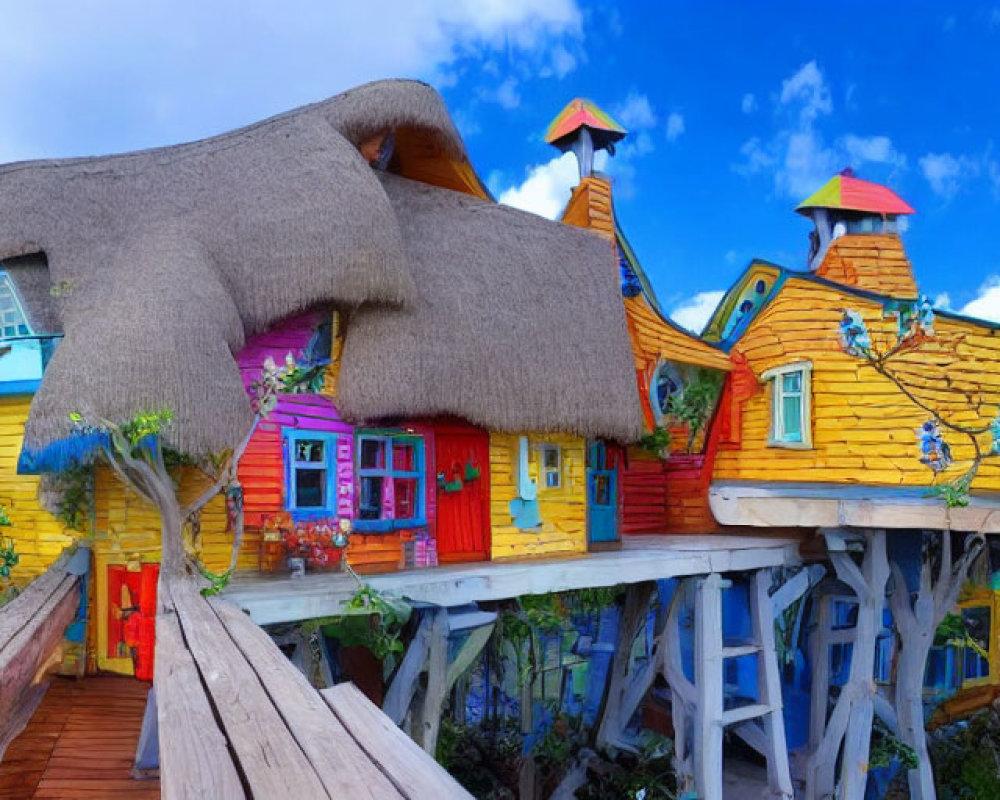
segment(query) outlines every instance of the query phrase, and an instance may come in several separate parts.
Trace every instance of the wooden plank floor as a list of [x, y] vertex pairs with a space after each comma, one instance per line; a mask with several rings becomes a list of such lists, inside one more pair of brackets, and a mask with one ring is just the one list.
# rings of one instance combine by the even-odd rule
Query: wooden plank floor
[[111, 798], [159, 799], [159, 781], [133, 781], [130, 775], [140, 731], [149, 683], [118, 676], [95, 676], [79, 681], [55, 678], [27, 727], [10, 745], [0, 765], [0, 800]]

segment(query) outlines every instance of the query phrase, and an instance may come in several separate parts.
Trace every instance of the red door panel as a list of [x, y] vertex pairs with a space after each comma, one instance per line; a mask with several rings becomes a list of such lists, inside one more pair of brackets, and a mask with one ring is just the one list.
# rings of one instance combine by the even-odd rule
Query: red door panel
[[437, 543], [439, 560], [445, 562], [483, 560], [488, 559], [489, 503], [489, 440], [486, 432], [470, 429], [466, 430], [439, 430], [435, 436], [435, 466], [437, 477]]

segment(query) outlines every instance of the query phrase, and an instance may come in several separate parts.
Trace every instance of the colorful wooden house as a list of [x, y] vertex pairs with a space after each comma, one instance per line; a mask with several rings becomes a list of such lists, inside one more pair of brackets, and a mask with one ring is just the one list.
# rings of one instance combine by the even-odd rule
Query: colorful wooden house
[[[613, 258], [591, 236], [493, 202], [475, 174], [439, 96], [421, 83], [390, 81], [369, 86], [214, 139], [150, 152], [0, 171], [3, 199], [0, 250], [7, 288], [22, 316], [9, 315], [16, 339], [5, 361], [15, 373], [4, 423], [12, 535], [25, 559], [20, 581], [43, 569], [69, 537], [94, 540], [98, 665], [128, 671], [124, 617], [150, 604], [161, 543], [161, 514], [103, 467], [88, 468], [107, 441], [99, 421], [123, 422], [146, 410], [170, 409], [174, 419], [162, 432], [162, 445], [191, 459], [220, 458], [249, 436], [235, 483], [192, 517], [187, 547], [213, 573], [227, 566], [235, 505], [240, 504], [246, 531], [237, 563], [242, 570], [284, 563], [289, 547], [317, 568], [336, 562], [346, 531], [348, 560], [362, 573], [453, 562], [586, 552], [587, 441], [617, 443], [638, 439], [641, 424]], [[73, 487], [91, 498], [73, 533], [35, 503], [39, 472], [55, 512], [65, 503], [64, 476], [81, 466], [87, 482]], [[181, 465], [177, 503], [197, 498], [209, 484], [197, 469]], [[276, 406], [256, 420], [253, 401], [264, 380], [281, 383]], [[12, 368], [30, 348], [35, 366]], [[48, 334], [64, 334], [51, 359]], [[48, 224], [54, 212], [65, 222], [56, 230]]]
[[679, 422], [671, 415], [671, 402], [688, 387], [700, 381], [716, 382], [720, 389], [731, 364], [725, 354], [673, 323], [662, 311], [649, 280], [624, 233], [615, 211], [610, 178], [594, 170], [594, 153], [603, 149], [613, 154], [614, 144], [627, 134], [622, 126], [590, 101], [575, 98], [553, 121], [546, 132], [546, 141], [565, 152], [573, 152], [578, 160], [581, 178], [560, 218], [568, 224], [586, 228], [606, 242], [619, 266], [620, 291], [627, 318], [645, 432], [669, 431], [669, 460], [661, 457], [655, 436], [646, 447], [623, 448], [592, 441], [588, 453], [591, 541], [617, 540], [611, 504], [621, 506], [620, 532], [627, 534], [678, 532], [704, 533], [717, 529], [708, 508], [707, 489], [719, 430], [710, 424], [714, 410], [709, 403], [702, 425], [692, 433], [691, 426]]

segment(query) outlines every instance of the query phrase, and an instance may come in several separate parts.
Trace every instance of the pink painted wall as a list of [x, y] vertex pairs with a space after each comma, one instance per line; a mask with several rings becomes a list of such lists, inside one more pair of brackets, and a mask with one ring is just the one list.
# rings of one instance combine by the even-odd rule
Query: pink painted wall
[[[323, 395], [311, 394], [280, 395], [276, 409], [258, 427], [241, 461], [239, 473], [245, 496], [246, 524], [259, 525], [265, 516], [284, 510], [285, 504], [285, 465], [283, 449], [282, 428], [291, 428], [345, 434], [337, 439], [336, 457], [337, 467], [337, 515], [347, 517], [354, 517], [353, 426], [342, 421], [332, 399]], [[324, 312], [310, 311], [288, 319], [269, 331], [251, 337], [236, 357], [249, 396], [251, 383], [259, 379], [265, 360], [269, 357], [281, 366], [289, 352], [298, 359], [308, 345], [315, 329], [323, 319]]]

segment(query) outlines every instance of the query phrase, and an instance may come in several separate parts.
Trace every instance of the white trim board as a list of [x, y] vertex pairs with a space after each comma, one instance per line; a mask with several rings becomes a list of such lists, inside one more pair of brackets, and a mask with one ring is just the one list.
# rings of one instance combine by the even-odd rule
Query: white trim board
[[928, 487], [845, 486], [835, 484], [731, 481], [713, 483], [708, 492], [712, 512], [719, 524], [759, 527], [845, 527], [903, 529], [948, 529], [1000, 533], [1000, 494], [974, 494], [968, 507], [948, 509], [940, 498], [927, 496]]
[[[575, 557], [460, 564], [367, 576], [363, 579], [376, 589], [420, 602], [449, 607], [475, 602], [507, 599], [522, 595], [611, 586], [675, 577], [755, 569], [798, 563], [798, 540], [785, 538], [706, 536], [629, 536], [623, 550], [592, 553]], [[238, 576], [224, 593], [225, 597], [248, 612], [256, 624], [267, 625], [342, 614], [342, 603], [354, 594], [358, 584], [349, 574], [313, 574], [295, 579], [283, 576]]]

